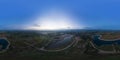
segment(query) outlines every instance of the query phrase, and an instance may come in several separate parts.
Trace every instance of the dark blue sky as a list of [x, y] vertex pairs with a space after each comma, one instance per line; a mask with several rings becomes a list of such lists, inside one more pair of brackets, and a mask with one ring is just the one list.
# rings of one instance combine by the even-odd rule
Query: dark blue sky
[[28, 23], [34, 20], [34, 19], [32, 20], [32, 18], [33, 18], [38, 14], [42, 13], [45, 10], [43, 9], [48, 9], [52, 7], [62, 8], [63, 10], [65, 9], [69, 10], [70, 13], [74, 16], [78, 18], [78, 20], [75, 20], [76, 24], [80, 25], [82, 20], [82, 24], [86, 27], [97, 29], [120, 29], [120, 1], [118, 0], [0, 0], [0, 29], [18, 29], [18, 27], [22, 29], [24, 25]]

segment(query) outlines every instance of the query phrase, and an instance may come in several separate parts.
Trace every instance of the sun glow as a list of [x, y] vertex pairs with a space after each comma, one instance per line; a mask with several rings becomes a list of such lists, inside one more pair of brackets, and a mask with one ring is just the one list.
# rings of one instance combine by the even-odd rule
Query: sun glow
[[70, 27], [72, 28], [70, 24], [63, 21], [45, 21], [41, 22], [42, 24], [41, 25], [30, 27], [36, 30], [55, 30], [62, 29], [66, 29]]
[[[61, 10], [51, 9], [53, 10], [48, 11], [44, 13], [42, 14], [44, 15], [39, 16], [38, 19], [37, 19], [33, 22], [32, 21], [32, 25], [34, 23], [35, 24], [29, 27], [27, 27], [27, 29], [38, 30], [53, 30], [66, 29], [72, 29], [77, 28], [74, 22], [72, 22], [76, 19], [72, 18], [72, 16], [71, 16], [65, 12], [64, 12]], [[82, 24], [81, 26], [80, 24], [80, 28], [83, 28]]]

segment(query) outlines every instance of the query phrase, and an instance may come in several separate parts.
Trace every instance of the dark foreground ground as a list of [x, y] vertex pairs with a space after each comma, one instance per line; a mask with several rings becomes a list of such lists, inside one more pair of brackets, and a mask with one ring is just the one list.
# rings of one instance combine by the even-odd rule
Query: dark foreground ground
[[[80, 45], [85, 43], [87, 41], [85, 40], [90, 40], [93, 35], [98, 34], [105, 36], [102, 38], [109, 39], [120, 38], [119, 35], [120, 35], [120, 31], [80, 31], [76, 30], [78, 31], [61, 31], [63, 32], [58, 31], [53, 32], [53, 31], [48, 33], [48, 30], [47, 33], [42, 31], [43, 32], [37, 31], [0, 31], [1, 36], [2, 35], [5, 35], [7, 37], [11, 44], [9, 48], [6, 52], [2, 53], [0, 53], [0, 60], [120, 60], [120, 55], [100, 55], [96, 54], [92, 55], [83, 53], [81, 51], [85, 50], [81, 48], [79, 48]], [[59, 52], [45, 52], [37, 50], [33, 47], [26, 45], [24, 42], [30, 43], [31, 45], [36, 46], [41, 48], [42, 46], [46, 46], [46, 44], [54, 39], [57, 39], [59, 35], [63, 34], [70, 34], [74, 35], [74, 38], [77, 37], [83, 41], [80, 41], [76, 44], [77, 45], [66, 50]], [[101, 49], [111, 50], [112, 47], [101, 47]]]
[[77, 56], [73, 58], [70, 57], [72, 56], [63, 56], [65, 57], [57, 56], [58, 57], [54, 56], [48, 56], [50, 57], [43, 56], [45, 57], [37, 56], [31, 56], [17, 57], [9, 57], [11, 56], [7, 57], [0, 57], [1, 60], [119, 60], [120, 58], [120, 56], [105, 56], [107, 57], [103, 56], [88, 56], [84, 55], [86, 56]]

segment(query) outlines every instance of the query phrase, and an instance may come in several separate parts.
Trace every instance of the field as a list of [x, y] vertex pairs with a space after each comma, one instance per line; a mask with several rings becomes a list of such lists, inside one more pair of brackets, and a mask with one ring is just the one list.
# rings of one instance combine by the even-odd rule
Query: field
[[[5, 52], [4, 53], [0, 53], [0, 59], [3, 60], [29, 60], [27, 59], [32, 60], [118, 60], [120, 59], [120, 55], [103, 55], [93, 54], [89, 54], [82, 52], [87, 48], [80, 47], [83, 45], [89, 40], [91, 41], [94, 35], [102, 35], [102, 39], [116, 39], [120, 38], [120, 31], [106, 31], [90, 30], [72, 30], [68, 31], [0, 31], [0, 36], [3, 37], [3, 35], [10, 41], [10, 45], [9, 49]], [[42, 48], [44, 45], [44, 47], [48, 46], [50, 42], [51, 42], [55, 39], [60, 39], [61, 34], [62, 35], [66, 35], [64, 34], [69, 34], [75, 36], [71, 39], [76, 40], [76, 41], [71, 47], [62, 51], [56, 52], [48, 52], [39, 50], [34, 47], [37, 47]], [[103, 46], [101, 47], [97, 47], [104, 50], [112, 50], [113, 47], [111, 46]], [[64, 47], [60, 47], [59, 49], [61, 49], [66, 46], [62, 46]], [[25, 43], [30, 43], [28, 44]]]

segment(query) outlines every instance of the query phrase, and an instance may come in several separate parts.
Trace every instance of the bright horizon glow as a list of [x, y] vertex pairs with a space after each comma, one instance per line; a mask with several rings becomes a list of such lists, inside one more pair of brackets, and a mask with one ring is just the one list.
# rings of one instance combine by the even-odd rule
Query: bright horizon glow
[[[71, 16], [69, 16], [71, 15], [67, 13], [62, 10], [58, 9], [60, 10], [56, 9], [51, 9], [53, 10], [45, 11], [46, 12], [42, 14], [44, 15], [38, 17], [38, 19], [37, 19], [33, 22], [31, 24], [35, 23], [34, 24], [34, 26], [30, 26], [26, 28], [28, 29], [32, 30], [30, 29], [35, 30], [56, 30], [69, 29], [78, 29], [78, 28], [74, 21], [76, 19]], [[83, 25], [80, 25], [79, 23], [79, 29], [83, 29]]]

